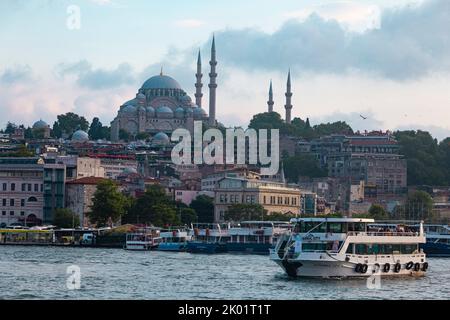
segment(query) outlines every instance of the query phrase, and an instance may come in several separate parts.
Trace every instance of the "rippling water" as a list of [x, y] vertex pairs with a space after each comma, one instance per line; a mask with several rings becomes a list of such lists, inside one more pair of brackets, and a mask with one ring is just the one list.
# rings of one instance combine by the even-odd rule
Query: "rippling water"
[[[381, 289], [368, 289], [364, 279], [352, 280], [343, 280], [289, 279], [277, 265], [269, 260], [268, 256], [223, 254], [217, 255], [196, 255], [187, 253], [153, 252], [134, 252], [116, 249], [6, 246], [0, 246], [0, 298], [5, 299], [180, 299], [450, 299], [450, 259], [440, 258], [429, 258], [430, 267], [427, 276], [421, 278], [381, 279]], [[67, 290], [66, 285], [67, 276], [66, 270], [69, 265], [78, 265], [81, 269], [81, 288], [77, 290]]]

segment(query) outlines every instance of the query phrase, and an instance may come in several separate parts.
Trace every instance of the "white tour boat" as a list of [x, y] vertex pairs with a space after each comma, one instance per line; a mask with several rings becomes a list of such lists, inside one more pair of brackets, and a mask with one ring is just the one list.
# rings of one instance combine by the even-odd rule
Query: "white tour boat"
[[424, 275], [428, 267], [425, 254], [418, 246], [426, 241], [422, 223], [418, 232], [406, 231], [402, 229], [394, 230], [375, 229], [371, 230], [368, 225], [374, 223], [374, 219], [344, 218], [298, 218], [290, 221], [296, 225], [291, 233], [280, 238], [275, 247], [270, 253], [270, 258], [282, 267], [289, 276], [320, 277], [328, 278], [335, 277], [368, 277], [375, 274], [382, 276], [415, 275]]
[[126, 234], [126, 243], [124, 249], [129, 250], [149, 250], [157, 248], [160, 242], [161, 242], [160, 231], [158, 228], [149, 227], [145, 227], [137, 230], [133, 232]]

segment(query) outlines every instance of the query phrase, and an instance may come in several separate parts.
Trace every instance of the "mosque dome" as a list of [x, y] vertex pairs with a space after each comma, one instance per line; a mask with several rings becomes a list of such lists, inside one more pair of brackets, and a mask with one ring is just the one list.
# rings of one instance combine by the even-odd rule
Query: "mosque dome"
[[133, 99], [132, 99], [124, 103], [123, 106], [132, 105], [133, 105], [133, 106], [137, 104], [137, 99], [135, 98]]
[[127, 113], [134, 113], [138, 110], [137, 109], [135, 106], [131, 105], [126, 105], [122, 110], [122, 112]]
[[77, 131], [73, 133], [71, 141], [82, 142], [89, 141], [89, 137], [87, 133], [85, 131], [81, 130], [77, 130]]
[[178, 107], [175, 111], [175, 117], [179, 119], [180, 119], [184, 118], [185, 114], [185, 112], [183, 108], [182, 107]]
[[34, 129], [43, 129], [48, 127], [48, 125], [45, 121], [41, 120], [40, 120], [36, 122], [35, 122], [32, 127]]
[[195, 107], [194, 109], [193, 107], [194, 117], [196, 119], [200, 119], [206, 117], [207, 117], [207, 115], [205, 111], [205, 110], [200, 107]]
[[136, 97], [138, 99], [140, 99], [145, 100], [146, 98], [146, 96], [142, 93], [138, 93]]
[[136, 174], [138, 173], [136, 169], [132, 167], [127, 167], [121, 172], [124, 174]]
[[143, 85], [142, 84], [142, 89], [181, 89], [180, 85], [176, 80], [169, 76], [160, 74], [152, 77], [145, 81]]
[[185, 95], [181, 97], [180, 96], [180, 101], [181, 101], [186, 104], [190, 104], [192, 101], [193, 100], [189, 97], [191, 96]]
[[155, 115], [155, 109], [153, 107], [149, 106], [147, 107], [146, 108], [147, 114], [152, 117], [156, 116]]
[[158, 118], [173, 118], [174, 115], [172, 109], [166, 106], [161, 106], [156, 109], [156, 114]]
[[160, 145], [166, 145], [170, 144], [170, 139], [167, 134], [163, 132], [159, 132], [153, 137], [152, 142], [152, 143]]
[[140, 106], [136, 109], [138, 109], [138, 111], [146, 112], [146, 108], [144, 106]]

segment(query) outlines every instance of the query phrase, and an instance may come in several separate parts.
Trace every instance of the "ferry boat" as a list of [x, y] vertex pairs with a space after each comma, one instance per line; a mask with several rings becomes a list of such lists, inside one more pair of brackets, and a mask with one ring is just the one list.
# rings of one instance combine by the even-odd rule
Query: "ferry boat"
[[147, 228], [142, 228], [130, 233], [126, 233], [126, 243], [124, 249], [129, 250], [149, 250], [157, 248], [161, 240], [160, 234], [160, 230], [156, 228], [151, 228], [145, 227]]
[[228, 230], [231, 226], [228, 224], [205, 224], [197, 223], [192, 226], [194, 233], [194, 239], [188, 242], [187, 247], [187, 251], [191, 253], [207, 253], [209, 254], [226, 252], [226, 242], [228, 242], [230, 237], [229, 238]]
[[161, 240], [157, 248], [158, 251], [186, 251], [188, 242], [192, 240], [193, 235], [193, 231], [190, 229], [173, 229], [169, 230], [161, 230], [160, 234]]
[[291, 225], [289, 222], [256, 221], [255, 221], [243, 221], [238, 225], [229, 229], [228, 233], [230, 237], [229, 241], [225, 243], [227, 252], [251, 253], [258, 254], [269, 254], [269, 249], [275, 245], [280, 236], [289, 232]]
[[426, 243], [420, 245], [423, 249], [427, 256], [444, 257], [450, 257], [450, 228], [448, 225], [426, 224], [425, 223], [424, 228], [426, 236]]
[[280, 265], [290, 277], [311, 277], [334, 278], [368, 277], [374, 274], [385, 276], [409, 275], [420, 276], [424, 275], [428, 267], [425, 254], [418, 246], [426, 242], [422, 223], [419, 232], [396, 230], [371, 229], [368, 225], [374, 223], [374, 219], [342, 218], [299, 218], [290, 220], [295, 224], [293, 231], [289, 235], [285, 235], [280, 238], [275, 248], [270, 250], [270, 259]]

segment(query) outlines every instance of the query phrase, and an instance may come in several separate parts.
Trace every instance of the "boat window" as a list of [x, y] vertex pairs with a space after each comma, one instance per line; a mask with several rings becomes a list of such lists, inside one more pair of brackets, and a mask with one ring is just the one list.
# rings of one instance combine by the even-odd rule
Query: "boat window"
[[347, 254], [353, 254], [354, 245], [353, 243], [349, 243], [349, 244], [346, 251]]
[[341, 233], [342, 231], [342, 223], [332, 222], [328, 222], [327, 225], [328, 232], [333, 233]]
[[367, 254], [367, 248], [366, 244], [355, 244], [355, 254], [361, 254], [359, 255]]
[[411, 254], [415, 251], [417, 250], [417, 245], [411, 244], [409, 245], [402, 245], [401, 248], [401, 253], [404, 254]]
[[395, 244], [391, 247], [393, 248], [393, 253], [396, 254], [400, 254], [401, 250], [401, 246], [399, 244]]
[[302, 246], [302, 251], [325, 251], [326, 249], [326, 243], [303, 243]]

